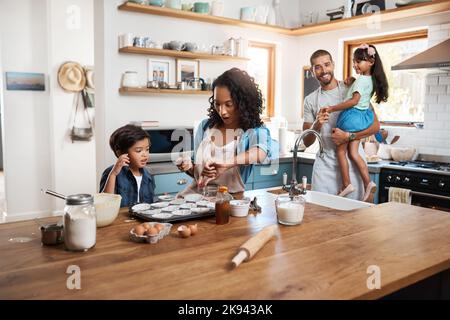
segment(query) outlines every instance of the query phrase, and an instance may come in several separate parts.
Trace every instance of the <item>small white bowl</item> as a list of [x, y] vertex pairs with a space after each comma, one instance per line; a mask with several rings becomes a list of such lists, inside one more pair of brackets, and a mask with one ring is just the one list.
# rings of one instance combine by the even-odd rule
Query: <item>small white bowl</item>
[[231, 216], [238, 217], [245, 217], [247, 216], [249, 212], [250, 200], [248, 199], [244, 199], [242, 200], [231, 200], [230, 202], [231, 212]]

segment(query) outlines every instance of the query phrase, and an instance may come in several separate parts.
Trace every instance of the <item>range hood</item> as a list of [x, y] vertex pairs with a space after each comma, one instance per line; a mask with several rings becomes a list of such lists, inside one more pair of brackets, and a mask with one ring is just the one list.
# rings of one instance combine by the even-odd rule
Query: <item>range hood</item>
[[402, 70], [425, 69], [433, 69], [446, 70], [450, 70], [450, 39], [445, 40], [447, 41], [442, 42], [437, 45], [433, 47], [429, 48], [423, 52], [412, 57], [396, 65], [391, 67], [391, 70]]

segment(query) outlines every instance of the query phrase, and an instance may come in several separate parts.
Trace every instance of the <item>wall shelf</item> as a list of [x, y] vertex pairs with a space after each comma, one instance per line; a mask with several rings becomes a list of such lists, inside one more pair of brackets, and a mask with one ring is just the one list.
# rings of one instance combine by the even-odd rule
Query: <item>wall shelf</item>
[[156, 15], [185, 19], [210, 23], [226, 25], [229, 25], [252, 28], [289, 35], [292, 31], [291, 29], [270, 25], [244, 21], [236, 19], [221, 17], [205, 14], [201, 14], [193, 12], [155, 6], [138, 4], [129, 2], [125, 2], [117, 8], [121, 10]]
[[215, 55], [203, 53], [199, 53], [183, 51], [172, 50], [160, 49], [144, 48], [138, 47], [124, 47], [119, 49], [120, 54], [121, 53], [140, 54], [145, 55], [166, 56], [178, 58], [195, 59], [211, 60], [230, 61], [240, 61], [245, 62], [249, 60], [248, 58], [239, 57], [223, 55]]
[[143, 87], [133, 88], [135, 87], [122, 87], [118, 90], [120, 94], [130, 95], [149, 94], [167, 94], [190, 95], [197, 95], [210, 96], [212, 95], [211, 91], [191, 90], [187, 90], [165, 89], [155, 89]]
[[356, 16], [349, 18], [320, 23], [310, 26], [303, 27], [292, 30], [292, 35], [306, 35], [323, 32], [356, 27], [361, 26], [403, 19], [420, 17], [447, 11], [450, 10], [450, 0], [435, 0], [431, 2], [421, 3], [393, 9], [389, 9], [382, 11], [379, 15], [380, 19], [376, 21], [375, 14]]
[[[218, 24], [252, 28], [293, 36], [298, 36], [356, 27], [366, 25], [374, 22], [374, 15], [366, 15], [320, 23], [314, 25], [291, 29], [268, 25], [215, 16], [161, 7], [126, 2], [117, 8], [120, 10], [178, 18], [204, 22]], [[416, 4], [398, 8], [384, 10], [380, 14], [380, 20], [376, 20], [375, 22], [384, 22], [408, 18], [415, 18], [443, 12], [450, 10], [450, 0], [433, 0], [432, 2], [428, 2]]]

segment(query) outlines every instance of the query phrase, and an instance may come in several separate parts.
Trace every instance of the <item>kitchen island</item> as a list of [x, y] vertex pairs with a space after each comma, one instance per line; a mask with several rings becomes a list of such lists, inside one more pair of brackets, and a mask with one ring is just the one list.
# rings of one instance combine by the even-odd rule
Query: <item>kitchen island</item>
[[[126, 209], [122, 209], [120, 215], [112, 225], [97, 230], [97, 245], [86, 253], [66, 252], [62, 245], [51, 247], [41, 246], [39, 230], [35, 220], [0, 225], [0, 299], [373, 299], [383, 297], [422, 280], [450, 269], [450, 216], [445, 212], [395, 203], [388, 203], [350, 211], [340, 211], [307, 203], [302, 225], [290, 227], [278, 225], [277, 236], [265, 245], [251, 261], [244, 263], [234, 270], [230, 269], [230, 262], [241, 244], [264, 227], [276, 223], [274, 200], [276, 196], [264, 190], [250, 191], [249, 196], [256, 196], [263, 213], [242, 218], [231, 217], [229, 225], [217, 226], [214, 219], [198, 220], [199, 233], [186, 239], [180, 239], [175, 232], [177, 224], [172, 229], [171, 234], [156, 244], [137, 244], [129, 240], [129, 230], [140, 222], [130, 220]], [[71, 274], [67, 273], [69, 266], [79, 266], [81, 274], [81, 289], [68, 290], [66, 283]], [[368, 279], [374, 266], [379, 268], [381, 279], [381, 289], [368, 288]], [[17, 243], [8, 240], [17, 237], [31, 237], [31, 242]], [[41, 223], [60, 220], [55, 217], [40, 220]]]

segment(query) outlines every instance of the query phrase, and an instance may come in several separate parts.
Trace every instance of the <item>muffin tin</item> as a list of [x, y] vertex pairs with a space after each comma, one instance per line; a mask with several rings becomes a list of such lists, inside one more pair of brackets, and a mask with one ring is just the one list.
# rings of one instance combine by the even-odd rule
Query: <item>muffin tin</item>
[[[135, 233], [134, 228], [130, 231], [130, 238], [133, 242], [142, 243], [148, 243], [155, 244], [166, 236], [170, 234], [170, 231], [172, 227], [172, 224], [168, 223], [161, 223], [159, 224], [163, 224], [163, 228], [158, 234], [154, 235], [144, 235], [140, 236]], [[153, 226], [159, 222], [149, 222], [147, 223], [153, 227], [155, 227]]]
[[203, 218], [213, 216], [215, 215], [215, 203], [201, 200], [194, 203], [187, 203], [179, 205], [170, 205], [166, 202], [167, 206], [163, 205], [159, 202], [151, 204], [151, 209], [144, 210], [140, 210], [141, 207], [148, 207], [143, 205], [143, 203], [134, 206], [130, 208], [130, 214], [133, 216], [146, 221], [153, 221], [163, 223], [175, 222]]

